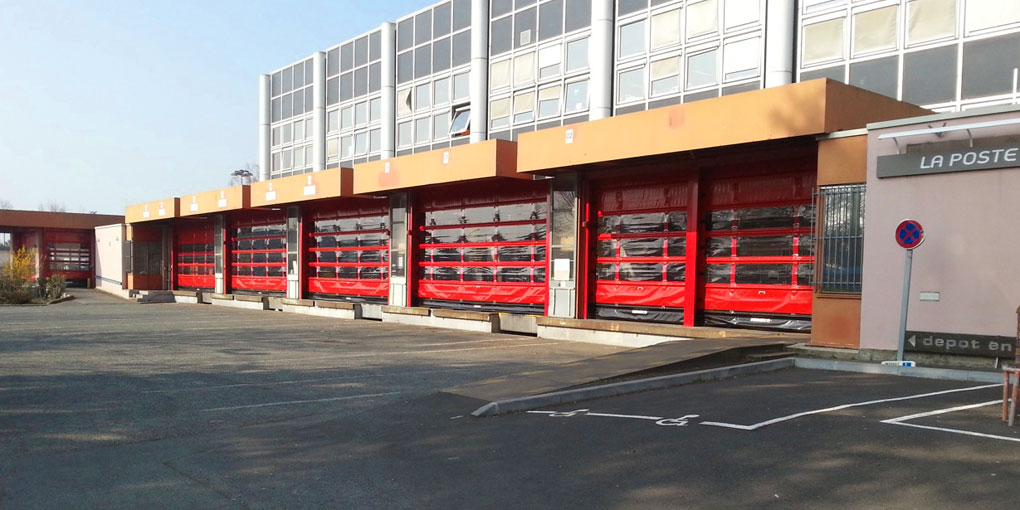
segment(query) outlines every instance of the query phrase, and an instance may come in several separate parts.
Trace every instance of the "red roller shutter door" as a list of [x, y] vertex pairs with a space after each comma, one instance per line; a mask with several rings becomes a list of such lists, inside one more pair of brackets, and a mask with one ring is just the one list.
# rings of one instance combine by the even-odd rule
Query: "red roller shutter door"
[[811, 173], [787, 175], [769, 175], [715, 179], [706, 182], [705, 251], [705, 282], [703, 312], [704, 322], [709, 325], [725, 325], [809, 331], [814, 267], [813, 234], [815, 214], [811, 199], [816, 177]]
[[595, 245], [594, 292], [591, 298], [595, 318], [656, 321], [682, 323], [685, 309], [687, 212], [689, 189], [687, 182], [616, 185], [605, 183], [596, 186], [594, 194], [598, 225]]
[[309, 214], [310, 224], [307, 247], [308, 275], [308, 291], [312, 297], [326, 299], [337, 299], [386, 303], [389, 287], [388, 259], [390, 238], [388, 227], [388, 200], [354, 200], [341, 205], [326, 205], [318, 207]]
[[541, 181], [505, 180], [496, 182], [474, 183], [432, 190], [422, 195], [421, 202], [424, 213], [424, 223], [420, 231], [420, 245], [418, 295], [423, 305], [466, 309], [499, 310], [527, 313], [544, 313], [547, 297], [546, 266], [549, 185]]
[[92, 240], [90, 234], [84, 231], [56, 230], [45, 229], [43, 234], [45, 250], [42, 256], [45, 270], [40, 272], [44, 277], [59, 274], [75, 284], [85, 284], [92, 276]]
[[239, 214], [233, 218], [230, 231], [231, 265], [230, 291], [244, 293], [286, 293], [286, 214], [282, 210]]
[[213, 290], [215, 285], [214, 268], [214, 238], [213, 225], [210, 221], [192, 224], [174, 226], [175, 240], [175, 288], [180, 289]]

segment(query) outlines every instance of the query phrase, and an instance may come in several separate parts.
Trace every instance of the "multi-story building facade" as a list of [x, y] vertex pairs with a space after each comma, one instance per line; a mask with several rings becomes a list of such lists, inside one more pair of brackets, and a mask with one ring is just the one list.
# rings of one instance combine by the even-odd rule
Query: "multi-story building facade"
[[260, 161], [263, 178], [285, 176], [488, 139], [514, 140], [523, 132], [800, 81], [827, 77], [938, 111], [952, 111], [1016, 101], [1015, 69], [1020, 67], [1020, 3], [1009, 0], [449, 0], [432, 5], [261, 77], [261, 114]]

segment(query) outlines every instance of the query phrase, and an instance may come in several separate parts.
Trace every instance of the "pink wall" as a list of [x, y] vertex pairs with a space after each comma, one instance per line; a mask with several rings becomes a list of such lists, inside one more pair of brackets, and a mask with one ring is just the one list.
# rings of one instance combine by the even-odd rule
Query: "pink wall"
[[[876, 175], [876, 157], [898, 153], [893, 139], [878, 140], [879, 135], [946, 125], [961, 125], [1013, 118], [1020, 119], [1020, 109], [1009, 113], [959, 118], [870, 130], [869, 135], [861, 330], [861, 348], [896, 350], [905, 253], [894, 241], [894, 229], [902, 219], [911, 218], [921, 222], [925, 232], [925, 242], [914, 252], [908, 330], [979, 334], [1013, 337], [1016, 333], [1016, 310], [1020, 303], [1020, 168], [975, 171], [878, 179]], [[945, 133], [940, 139], [932, 134], [899, 138], [900, 145], [949, 140], [968, 140], [966, 131]], [[975, 139], [1020, 134], [1020, 124], [971, 130]], [[920, 291], [939, 291], [940, 302], [920, 302]]]

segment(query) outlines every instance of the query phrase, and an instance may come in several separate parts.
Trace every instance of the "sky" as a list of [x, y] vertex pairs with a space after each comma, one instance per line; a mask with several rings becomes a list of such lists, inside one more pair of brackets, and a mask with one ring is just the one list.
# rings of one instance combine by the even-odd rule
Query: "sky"
[[123, 213], [125, 205], [228, 186], [231, 172], [257, 162], [258, 77], [431, 4], [436, 0], [332, 0], [306, 1], [172, 0], [98, 1], [0, 0], [0, 201], [10, 201], [15, 209], [36, 209], [49, 202], [64, 205], [69, 212]]

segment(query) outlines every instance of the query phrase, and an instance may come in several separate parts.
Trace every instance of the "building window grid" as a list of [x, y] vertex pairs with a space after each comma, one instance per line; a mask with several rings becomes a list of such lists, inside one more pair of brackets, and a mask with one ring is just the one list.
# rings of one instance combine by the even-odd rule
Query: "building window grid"
[[[854, 65], [893, 57], [897, 59], [896, 98], [904, 101], [904, 64], [906, 56], [939, 48], [956, 47], [955, 93], [952, 100], [919, 105], [927, 108], [944, 112], [965, 110], [988, 105], [1009, 104], [1013, 102], [1012, 93], [967, 99], [963, 99], [962, 72], [964, 47], [969, 43], [1002, 36], [1020, 33], [1020, 20], [978, 30], [967, 31], [967, 0], [956, 0], [954, 35], [938, 37], [928, 40], [911, 43], [908, 39], [909, 19], [908, 1], [882, 0], [834, 0], [826, 2], [805, 2], [798, 14], [798, 42], [803, 41], [804, 27], [835, 19], [843, 19], [842, 58], [803, 64], [803, 46], [798, 47], [796, 56], [798, 81], [802, 80], [801, 75], [817, 71], [834, 71], [840, 81], [851, 84], [850, 69]], [[897, 6], [896, 21], [897, 32], [895, 48], [854, 54], [855, 15], [889, 6]]]
[[[271, 133], [270, 176], [277, 177], [303, 173], [311, 171], [314, 160], [314, 156], [310, 161], [307, 155], [311, 150], [314, 132], [307, 129], [313, 117], [314, 85], [312, 68], [315, 60], [308, 58], [275, 71], [270, 75], [271, 85], [270, 111], [271, 119]], [[292, 107], [294, 99], [299, 94], [301, 95], [302, 113], [293, 113], [288, 117], [283, 117], [282, 106], [285, 97], [289, 96]], [[288, 76], [292, 81], [289, 87], [281, 82]], [[296, 77], [299, 66], [301, 74], [300, 81]], [[303, 135], [299, 138], [294, 135], [299, 132]], [[297, 88], [293, 87], [295, 83], [302, 83]], [[295, 128], [299, 123], [301, 128]]]
[[[327, 50], [326, 66], [327, 72], [326, 128], [325, 145], [327, 166], [351, 167], [354, 163], [378, 158], [380, 153], [381, 120], [373, 107], [373, 102], [381, 102], [381, 75], [376, 76], [376, 72], [381, 73], [381, 31], [375, 30], [358, 36], [335, 46]], [[343, 100], [340, 90], [342, 75], [351, 75], [351, 97]], [[364, 72], [366, 81], [364, 93], [356, 94], [355, 78], [359, 72]], [[367, 57], [359, 64], [359, 41]], [[329, 101], [333, 85], [335, 79], [337, 90], [333, 103]], [[355, 113], [364, 108], [365, 121], [361, 122]], [[330, 129], [330, 118], [335, 118], [336, 129]], [[349, 119], [345, 119], [342, 112], [349, 109]], [[364, 141], [359, 148], [358, 141]]]
[[[519, 40], [513, 40], [509, 50], [493, 55], [490, 47], [489, 62], [490, 84], [487, 99], [489, 103], [489, 134], [505, 134], [511, 130], [527, 129], [550, 123], [561, 122], [563, 118], [586, 114], [590, 101], [586, 97], [582, 107], [567, 111], [567, 91], [571, 85], [589, 80], [589, 61], [585, 61], [584, 65], [567, 71], [568, 45], [590, 39], [590, 24], [567, 32], [567, 7], [569, 2], [564, 1], [561, 16], [561, 34], [539, 41], [537, 33], [542, 22], [541, 7], [551, 2], [534, 3], [518, 2], [519, 7], [492, 17], [489, 24], [509, 18], [511, 35], [517, 35], [516, 19], [519, 14], [530, 9], [536, 9], [535, 26], [536, 35], [531, 35], [529, 42], [521, 44]], [[542, 77], [541, 55], [543, 51], [559, 46], [559, 71]], [[558, 87], [559, 95], [556, 114], [541, 114], [541, 92]], [[515, 64], [522, 56], [532, 53], [531, 80], [517, 82]], [[493, 64], [509, 63], [507, 84], [493, 88], [491, 79]], [[493, 117], [492, 104], [508, 101], [506, 116]], [[518, 101], [526, 101], [531, 98], [531, 116], [517, 110]]]
[[[756, 84], [761, 88], [764, 48], [764, 2], [759, 0], [757, 20], [727, 26], [725, 15], [725, 0], [716, 0], [717, 24], [715, 32], [688, 37], [687, 33], [689, 5], [700, 4], [710, 0], [695, 1], [678, 0], [673, 2], [662, 3], [617, 16], [615, 26], [614, 58], [615, 66], [613, 79], [615, 95], [613, 103], [619, 107], [646, 106], [651, 103], [689, 95], [701, 95], [714, 91], [720, 94], [722, 89], [735, 85]], [[758, 38], [757, 66], [753, 76], [741, 76], [726, 81], [723, 70], [726, 64], [724, 57], [724, 49], [728, 44]], [[715, 50], [715, 83], [688, 88], [688, 59]], [[680, 9], [678, 35], [674, 41], [652, 48], [652, 29], [655, 16], [663, 16]], [[651, 85], [656, 81], [651, 72], [653, 65], [674, 58], [680, 58], [676, 90], [656, 93]], [[643, 51], [627, 55], [621, 55], [621, 32], [626, 26], [644, 22], [643, 39]], [[621, 75], [643, 68], [642, 97], [621, 97]]]
[[[399, 67], [400, 55], [408, 55], [411, 60], [411, 78], [401, 82], [398, 77], [396, 84], [396, 136], [395, 145], [398, 151], [420, 151], [431, 150], [433, 144], [447, 144], [450, 140], [449, 131], [435, 132], [437, 118], [445, 115], [452, 121], [454, 110], [469, 104], [469, 97], [455, 97], [455, 76], [466, 75], [470, 70], [470, 56], [467, 62], [454, 65], [454, 51], [453, 42], [455, 37], [466, 38], [470, 46], [470, 24], [455, 28], [453, 8], [455, 1], [434, 4], [397, 21], [397, 66]], [[438, 72], [433, 69], [436, 41], [448, 40], [449, 63], [447, 68]], [[436, 12], [441, 9], [451, 9], [451, 28], [436, 38]], [[416, 55], [428, 46], [429, 73], [415, 78]], [[416, 18], [429, 12], [429, 37], [419, 41], [416, 32]], [[418, 108], [417, 93], [420, 87], [428, 87], [429, 106]], [[403, 25], [410, 29], [412, 45], [401, 49], [399, 44]], [[448, 99], [440, 103], [435, 102], [437, 85], [446, 87]], [[411, 131], [409, 139], [400, 139], [401, 125], [409, 123]], [[401, 103], [410, 90], [410, 108], [404, 112]], [[417, 126], [426, 126], [428, 141], [418, 142], [422, 137]]]

